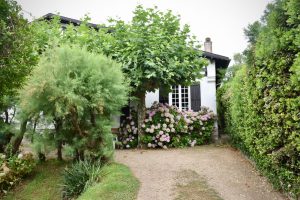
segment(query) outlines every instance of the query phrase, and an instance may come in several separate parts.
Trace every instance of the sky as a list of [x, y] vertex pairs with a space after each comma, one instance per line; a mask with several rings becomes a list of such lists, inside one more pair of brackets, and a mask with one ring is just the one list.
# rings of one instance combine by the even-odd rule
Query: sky
[[160, 11], [172, 10], [174, 14], [179, 14], [181, 17], [181, 23], [190, 25], [191, 33], [195, 35], [202, 45], [206, 37], [210, 37], [213, 43], [213, 53], [223, 55], [232, 58], [234, 53], [242, 52], [247, 46], [247, 41], [244, 35], [243, 29], [261, 17], [267, 4], [272, 0], [184, 0], [16, 0], [21, 5], [24, 12], [24, 16], [30, 20], [34, 18], [38, 18], [48, 13], [58, 13], [63, 16], [78, 19], [82, 18], [86, 14], [90, 15], [92, 23], [106, 23], [109, 17], [118, 18], [129, 22], [133, 16], [132, 12], [139, 3], [147, 7], [157, 6]]

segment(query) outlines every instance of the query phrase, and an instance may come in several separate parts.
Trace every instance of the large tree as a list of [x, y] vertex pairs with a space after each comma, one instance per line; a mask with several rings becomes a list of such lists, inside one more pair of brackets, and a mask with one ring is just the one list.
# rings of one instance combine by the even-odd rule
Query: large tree
[[175, 15], [170, 11], [162, 12], [154, 8], [145, 9], [140, 5], [135, 8], [133, 19], [127, 23], [121, 20], [111, 20], [112, 25], [111, 38], [107, 43], [111, 47], [103, 50], [110, 55], [116, 60], [122, 64], [122, 68], [129, 78], [133, 89], [132, 95], [138, 98], [137, 109], [138, 107], [138, 123], [139, 133], [141, 134], [141, 128], [145, 114], [145, 96], [146, 92], [151, 92], [161, 87], [169, 90], [171, 86], [180, 84], [187, 85], [201, 77], [201, 73], [202, 69], [207, 63], [205, 59], [201, 57], [200, 46], [194, 36], [191, 36], [190, 29], [188, 25], [181, 26], [180, 21], [180, 17]]
[[14, 132], [17, 132], [11, 124], [15, 115], [15, 107], [17, 99], [16, 96], [16, 91], [21, 88], [26, 78], [30, 73], [34, 65], [36, 65], [38, 59], [38, 55], [35, 50], [33, 32], [27, 21], [22, 15], [20, 6], [18, 6], [16, 2], [12, 0], [0, 0], [0, 151], [4, 150], [5, 146], [9, 141]]
[[21, 87], [32, 68], [36, 63], [38, 57], [34, 50], [33, 43], [32, 31], [29, 26], [27, 20], [23, 18], [22, 14], [20, 13], [21, 9], [14, 0], [1, 0], [0, 3], [0, 58], [0, 107], [4, 96], [7, 95], [12, 95], [17, 89]]

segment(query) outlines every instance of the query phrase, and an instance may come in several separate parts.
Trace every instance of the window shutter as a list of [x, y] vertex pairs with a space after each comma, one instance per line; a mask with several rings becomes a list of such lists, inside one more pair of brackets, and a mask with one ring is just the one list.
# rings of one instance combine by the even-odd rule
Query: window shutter
[[169, 95], [167, 91], [162, 88], [159, 88], [159, 103], [169, 103]]
[[194, 111], [199, 111], [201, 106], [201, 101], [200, 88], [200, 84], [198, 83], [199, 84], [195, 84], [190, 86], [191, 94], [191, 109]]

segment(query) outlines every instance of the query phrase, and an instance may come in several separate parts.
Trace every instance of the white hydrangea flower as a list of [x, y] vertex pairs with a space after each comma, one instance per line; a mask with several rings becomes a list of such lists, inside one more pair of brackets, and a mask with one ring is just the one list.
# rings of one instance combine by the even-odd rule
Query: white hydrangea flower
[[0, 158], [3, 159], [7, 158], [6, 157], [6, 155], [4, 154], [0, 154]]

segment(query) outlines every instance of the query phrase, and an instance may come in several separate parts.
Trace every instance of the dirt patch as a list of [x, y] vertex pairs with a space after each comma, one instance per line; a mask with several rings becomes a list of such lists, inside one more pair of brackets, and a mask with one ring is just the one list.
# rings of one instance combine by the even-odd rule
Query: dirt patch
[[175, 189], [175, 193], [176, 195], [175, 200], [222, 200], [214, 189], [210, 187], [207, 183], [204, 178], [203, 178], [193, 170], [184, 170], [180, 172], [179, 171], [176, 181], [177, 183]]
[[[138, 196], [138, 200], [173, 200], [178, 198], [178, 193], [174, 192], [178, 175], [181, 171], [189, 170], [193, 171], [205, 180], [207, 186], [215, 191], [223, 200], [282, 200], [286, 199], [283, 195], [273, 189], [266, 179], [259, 174], [253, 166], [240, 152], [228, 147], [218, 147], [210, 145], [200, 147], [181, 149], [157, 150], [117, 150], [115, 156], [117, 162], [123, 163], [131, 168], [135, 176], [140, 180], [141, 184], [140, 190]], [[200, 182], [192, 184], [194, 188], [200, 186]]]

